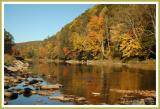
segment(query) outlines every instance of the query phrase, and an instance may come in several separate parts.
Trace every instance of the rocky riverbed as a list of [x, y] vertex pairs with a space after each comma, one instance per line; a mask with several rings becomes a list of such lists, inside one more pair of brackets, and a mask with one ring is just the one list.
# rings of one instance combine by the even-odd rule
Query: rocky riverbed
[[[86, 97], [73, 95], [60, 94], [56, 94], [57, 92], [58, 91], [64, 88], [63, 84], [58, 83], [58, 81], [54, 84], [49, 84], [42, 78], [49, 76], [44, 74], [42, 75], [36, 75], [35, 73], [31, 72], [28, 71], [29, 65], [27, 62], [23, 62], [18, 60], [14, 60], [12, 66], [4, 66], [4, 96], [5, 100], [4, 103], [6, 106], [10, 100], [12, 100], [16, 99], [20, 96], [22, 95], [26, 97], [28, 97], [32, 95], [38, 95], [43, 97], [43, 96], [49, 100], [54, 100], [65, 103], [78, 104], [89, 104], [87, 105], [93, 104], [85, 98]], [[113, 92], [122, 94], [122, 95], [119, 99], [116, 104], [127, 105], [155, 105], [156, 103], [155, 91], [134, 90], [124, 90], [114, 89], [110, 89], [110, 92]], [[92, 95], [96, 97], [102, 96], [101, 95], [101, 93], [93, 92], [92, 91]], [[105, 103], [101, 103], [101, 105], [106, 105]], [[38, 103], [38, 98], [37, 101]]]
[[[63, 95], [63, 94], [56, 96], [52, 96], [56, 91], [64, 87], [63, 86], [63, 85], [58, 83], [54, 84], [45, 84], [45, 80], [43, 80], [43, 78], [38, 76], [38, 75], [33, 74], [32, 72], [28, 72], [27, 70], [29, 66], [29, 64], [28, 63], [24, 63], [18, 60], [16, 60], [13, 62], [13, 66], [5, 66], [4, 69], [5, 73], [4, 74], [4, 97], [5, 99], [4, 104], [7, 105], [9, 100], [17, 99], [19, 95], [28, 96], [30, 96], [36, 94], [43, 96], [48, 96], [48, 99], [53, 100], [58, 100], [62, 102], [73, 102], [76, 104], [86, 104], [87, 102], [86, 98], [82, 97], [80, 97], [72, 95]], [[45, 76], [47, 75], [42, 75]]]

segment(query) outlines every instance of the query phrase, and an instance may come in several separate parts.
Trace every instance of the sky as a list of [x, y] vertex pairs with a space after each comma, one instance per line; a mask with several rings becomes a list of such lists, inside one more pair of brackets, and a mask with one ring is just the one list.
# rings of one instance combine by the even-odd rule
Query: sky
[[54, 34], [56, 34], [56, 32], [60, 31], [60, 29], [73, 20], [86, 10], [94, 6], [93, 4], [5, 4], [4, 7], [4, 28], [13, 35], [15, 43], [16, 42], [17, 43], [31, 41], [38, 40], [42, 40]]

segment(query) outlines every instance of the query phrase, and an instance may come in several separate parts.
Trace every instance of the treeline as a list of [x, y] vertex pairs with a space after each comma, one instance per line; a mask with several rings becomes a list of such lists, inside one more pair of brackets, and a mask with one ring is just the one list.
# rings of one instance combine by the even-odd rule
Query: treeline
[[156, 56], [156, 39], [155, 35], [156, 27], [156, 5], [150, 4], [139, 4], [141, 5], [136, 4], [124, 5], [120, 4], [120, 5], [116, 4], [110, 5], [112, 4], [106, 4], [104, 5], [96, 5], [92, 8], [87, 10], [82, 14], [71, 22], [65, 26], [58, 32], [54, 35], [49, 37], [36, 45], [32, 44], [21, 46], [17, 45], [16, 49], [17, 48], [21, 56], [30, 58], [35, 56], [39, 58], [46, 59], [53, 59], [68, 60], [72, 59], [81, 60], [89, 60], [110, 59], [114, 59], [116, 58], [122, 60], [127, 60], [136, 58], [142, 60], [153, 58], [154, 60]]

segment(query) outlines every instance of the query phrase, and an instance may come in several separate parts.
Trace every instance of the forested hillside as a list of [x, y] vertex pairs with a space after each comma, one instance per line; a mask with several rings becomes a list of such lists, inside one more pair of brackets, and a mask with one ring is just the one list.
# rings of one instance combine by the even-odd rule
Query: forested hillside
[[136, 58], [142, 60], [153, 58], [154, 60], [156, 56], [156, 44], [155, 31], [156, 24], [155, 20], [156, 16], [155, 10], [156, 6], [154, 5], [146, 5], [148, 4], [142, 5], [130, 5], [106, 4], [104, 5], [96, 5], [92, 8], [87, 10], [71, 22], [63, 27], [60, 31], [53, 35], [47, 38], [43, 41], [36, 44], [31, 43], [27, 44], [17, 44], [16, 48], [21, 56], [29, 58], [36, 56], [42, 59], [49, 59], [72, 60], [90, 60], [109, 59], [113, 59], [128, 60]]

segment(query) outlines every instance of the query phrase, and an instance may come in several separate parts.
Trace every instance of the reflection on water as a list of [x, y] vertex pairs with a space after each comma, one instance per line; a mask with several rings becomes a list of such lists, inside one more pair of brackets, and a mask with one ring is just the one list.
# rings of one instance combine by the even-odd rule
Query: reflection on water
[[[43, 74], [48, 75], [44, 78], [50, 83], [60, 83], [64, 85], [64, 88], [60, 90], [62, 94], [68, 94], [86, 97], [88, 101], [92, 104], [98, 104], [102, 103], [111, 104], [115, 104], [118, 100], [120, 98], [121, 94], [111, 91], [111, 89], [130, 90], [155, 90], [156, 88], [156, 77], [155, 71], [152, 71], [144, 70], [127, 68], [126, 66], [121, 67], [111, 66], [113, 67], [101, 66], [96, 66], [76, 65], [63, 64], [47, 63], [41, 63], [37, 64], [34, 64], [32, 67], [33, 72], [40, 74]], [[94, 96], [93, 93], [100, 93], [100, 96]]]

